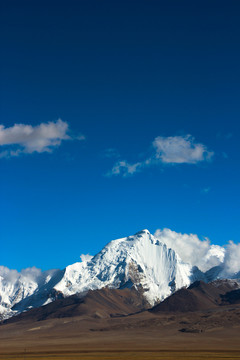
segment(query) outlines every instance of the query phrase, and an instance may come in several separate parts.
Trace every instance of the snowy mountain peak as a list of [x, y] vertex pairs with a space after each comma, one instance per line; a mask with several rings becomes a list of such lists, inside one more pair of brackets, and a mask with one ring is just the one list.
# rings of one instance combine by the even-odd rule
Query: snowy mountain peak
[[135, 234], [136, 235], [142, 235], [146, 234], [147, 235], [151, 235], [149, 231], [150, 230], [144, 229], [140, 231]]
[[118, 289], [133, 287], [142, 293], [149, 304], [153, 305], [163, 300], [180, 288], [188, 286], [196, 280], [212, 281], [218, 278], [229, 277], [240, 276], [238, 272], [239, 266], [238, 248], [231, 242], [229, 246], [233, 248], [232, 253], [230, 248], [225, 249], [216, 245], [210, 245], [208, 238], [201, 242], [196, 235], [179, 234], [168, 229], [158, 230], [154, 236], [145, 228], [134, 235], [111, 241], [95, 256], [81, 255], [81, 261], [68, 266], [63, 270], [43, 272], [35, 268], [24, 270], [20, 273], [0, 266], [0, 316], [5, 317], [11, 316], [15, 313], [23, 311], [32, 307], [38, 307], [53, 301], [57, 298], [64, 297], [106, 287]]
[[[142, 230], [134, 235], [112, 241], [108, 244], [95, 256], [88, 262], [76, 263], [67, 267], [64, 275], [61, 281], [55, 286], [55, 290], [62, 292], [66, 296], [89, 290], [99, 289], [105, 287], [120, 288], [133, 286], [143, 292], [148, 302], [152, 305], [168, 296], [174, 291], [184, 286], [188, 286], [196, 275], [196, 269], [190, 265], [183, 262], [175, 252], [157, 239], [147, 230]], [[199, 270], [199, 275], [203, 276]]]

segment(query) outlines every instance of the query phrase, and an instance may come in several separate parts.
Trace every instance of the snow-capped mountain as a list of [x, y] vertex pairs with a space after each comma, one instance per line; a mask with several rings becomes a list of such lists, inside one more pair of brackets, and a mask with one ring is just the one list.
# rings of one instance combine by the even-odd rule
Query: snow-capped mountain
[[29, 297], [41, 287], [45, 284], [47, 284], [58, 270], [51, 270], [43, 272], [36, 268], [26, 269], [19, 273], [15, 270], [10, 270], [6, 267], [0, 266], [0, 316], [6, 317], [10, 316], [15, 313], [11, 309], [15, 306], [13, 305], [20, 303], [24, 299]]
[[205, 273], [193, 264], [182, 260], [175, 250], [166, 245], [166, 234], [156, 237], [150, 234], [148, 230], [143, 230], [131, 236], [111, 241], [94, 257], [86, 256], [81, 261], [68, 266], [63, 270], [54, 270], [43, 273], [36, 269], [31, 272], [21, 273], [4, 268], [0, 268], [0, 311], [3, 319], [30, 308], [44, 305], [60, 297], [64, 297], [106, 287], [113, 288], [120, 288], [133, 287], [141, 292], [151, 306], [163, 300], [180, 288], [188, 286], [196, 280], [211, 281], [221, 277], [222, 268], [221, 264], [224, 258], [224, 248], [210, 246], [204, 256], [208, 259], [217, 258], [219, 263]]
[[97, 289], [104, 287], [121, 288], [134, 286], [143, 292], [148, 302], [152, 305], [164, 299], [177, 289], [189, 285], [192, 281], [205, 277], [197, 268], [183, 262], [174, 250], [170, 249], [150, 234], [148, 230], [143, 230], [132, 236], [112, 241], [107, 245], [95, 256], [91, 259], [68, 266], [62, 279], [54, 288], [67, 296], [80, 292]]

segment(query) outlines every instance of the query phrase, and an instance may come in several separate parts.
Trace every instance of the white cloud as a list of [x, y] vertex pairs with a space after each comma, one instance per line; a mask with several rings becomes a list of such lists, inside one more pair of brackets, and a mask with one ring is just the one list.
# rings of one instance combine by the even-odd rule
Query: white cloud
[[[15, 124], [14, 126], [7, 128], [4, 127], [4, 125], [0, 125], [0, 145], [3, 150], [0, 154], [0, 158], [3, 157], [11, 157], [20, 155], [22, 153], [30, 154], [34, 152], [41, 153], [46, 152], [50, 152], [56, 147], [60, 145], [63, 140], [68, 140], [72, 138], [68, 134], [69, 127], [67, 122], [65, 122], [60, 119], [55, 122], [42, 123], [39, 125], [35, 126], [23, 124]], [[85, 139], [82, 134], [79, 140]]]
[[108, 174], [107, 172], [107, 176], [117, 175], [121, 175], [124, 177], [131, 175], [138, 171], [143, 166], [142, 163], [139, 162], [134, 164], [130, 164], [124, 160], [122, 161], [120, 161], [115, 164], [112, 169]]
[[0, 282], [1, 284], [1, 280], [8, 283], [14, 284], [19, 281], [34, 282], [38, 283], [46, 279], [49, 275], [52, 276], [58, 271], [57, 269], [53, 269], [45, 271], [43, 271], [40, 269], [35, 267], [35, 266], [23, 269], [22, 270], [18, 272], [17, 270], [11, 269], [5, 266], [0, 266]]
[[17, 270], [9, 269], [10, 268], [4, 266], [0, 266], [0, 276], [6, 281], [12, 283], [14, 283], [19, 280], [19, 279], [24, 277], [25, 278], [31, 281], [37, 281], [42, 275], [43, 274], [41, 270], [35, 267], [28, 268], [24, 269], [19, 272]]
[[90, 260], [94, 257], [88, 254], [82, 254], [81, 253], [80, 258], [82, 262], [87, 262], [92, 261]]
[[213, 155], [213, 152], [208, 151], [205, 145], [199, 143], [195, 143], [195, 139], [190, 135], [184, 136], [164, 137], [158, 136], [153, 142], [153, 146], [156, 151], [155, 155], [157, 159], [160, 159], [163, 163], [180, 164], [184, 163], [195, 164], [202, 161], [210, 160]]
[[236, 273], [240, 272], [240, 243], [236, 244], [232, 241], [229, 241], [228, 245], [226, 247], [226, 253], [224, 263], [224, 269], [227, 277], [227, 274], [238, 274]]
[[172, 249], [178, 254], [183, 261], [189, 263], [193, 266], [197, 266], [201, 270], [205, 272], [215, 266], [221, 265], [222, 269], [220, 274], [220, 278], [225, 278], [239, 276], [240, 268], [240, 243], [234, 243], [233, 241], [229, 241], [227, 245], [222, 246], [216, 245], [211, 245], [209, 239], [200, 240], [197, 235], [191, 234], [183, 234], [175, 232], [169, 229], [159, 229], [154, 233], [155, 237]]
[[201, 192], [205, 194], [210, 193], [208, 192], [212, 189], [209, 187], [205, 188], [203, 188]]
[[75, 139], [81, 141], [86, 140], [86, 136], [82, 134], [80, 134], [73, 139]]
[[105, 149], [102, 153], [102, 156], [108, 158], [118, 158], [120, 156], [117, 150], [113, 148], [107, 148], [109, 149]]
[[203, 144], [199, 143], [195, 143], [195, 139], [190, 135], [182, 136], [164, 137], [160, 136], [155, 138], [152, 144], [152, 155], [146, 159], [142, 161], [131, 164], [124, 160], [118, 161], [107, 175], [109, 176], [114, 175], [120, 175], [124, 176], [131, 175], [138, 171], [142, 170], [143, 168], [158, 164], [181, 164], [185, 163], [190, 164], [196, 164], [203, 161], [209, 161], [212, 157], [214, 153], [207, 150], [207, 147]]
[[184, 234], [178, 233], [169, 229], [162, 229], [164, 230], [157, 229], [154, 235], [162, 242], [165, 243], [168, 247], [173, 249], [180, 257], [183, 261], [189, 263], [193, 266], [197, 266], [200, 270], [205, 271], [209, 270], [211, 267], [216, 266], [221, 264], [224, 258], [225, 249], [217, 245], [211, 245], [209, 239], [200, 240], [197, 235], [193, 234]]

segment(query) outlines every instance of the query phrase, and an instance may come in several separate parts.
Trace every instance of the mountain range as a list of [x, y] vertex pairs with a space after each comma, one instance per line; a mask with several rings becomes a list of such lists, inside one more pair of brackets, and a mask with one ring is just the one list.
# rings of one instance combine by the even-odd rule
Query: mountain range
[[[239, 273], [227, 271], [224, 264], [225, 254], [225, 249], [219, 246], [210, 245], [204, 255], [208, 264], [214, 264], [207, 268], [195, 266], [194, 261], [188, 262], [180, 257], [173, 245], [170, 247], [164, 231], [153, 236], [148, 230], [142, 230], [134, 235], [111, 241], [95, 256], [82, 256], [82, 261], [68, 266], [62, 270], [51, 270], [43, 272], [35, 268], [26, 269], [19, 273], [14, 270], [10, 270], [4, 267], [0, 267], [0, 319], [6, 319], [29, 310], [34, 314], [32, 309], [47, 305], [47, 310], [51, 309], [48, 304], [54, 302], [61, 317], [61, 306], [69, 306], [70, 310], [74, 304], [91, 304], [96, 297], [101, 304], [100, 308], [104, 313], [104, 302], [110, 306], [111, 312], [123, 314], [139, 311], [144, 308], [152, 308], [158, 311], [176, 308], [175, 304], [180, 304], [182, 298], [191, 299], [189, 307], [196, 305], [200, 302], [199, 293], [194, 292], [194, 288], [191, 289], [191, 284], [198, 282], [202, 284], [211, 282], [214, 294], [219, 296], [227, 293], [226, 288], [222, 289], [223, 285], [217, 286], [219, 279], [234, 279], [240, 277]], [[238, 281], [230, 282], [225, 286], [230, 291], [236, 290], [240, 285]], [[177, 242], [181, 236], [175, 232]], [[119, 305], [124, 299], [124, 305]]]

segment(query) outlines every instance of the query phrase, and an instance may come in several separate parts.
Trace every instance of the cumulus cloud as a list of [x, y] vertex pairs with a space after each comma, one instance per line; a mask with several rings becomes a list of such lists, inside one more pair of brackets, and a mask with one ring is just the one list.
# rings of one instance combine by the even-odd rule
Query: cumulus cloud
[[141, 162], [137, 162], [132, 164], [124, 160], [120, 161], [116, 163], [108, 174], [109, 176], [114, 175], [120, 175], [124, 176], [131, 175], [143, 169], [152, 165], [161, 164], [196, 164], [203, 161], [209, 161], [213, 157], [214, 153], [211, 151], [209, 151], [205, 145], [200, 143], [196, 143], [194, 138], [190, 134], [185, 136], [180, 136], [164, 137], [160, 136], [156, 137], [152, 143], [152, 152], [151, 156]]
[[201, 241], [196, 234], [184, 234], [178, 233], [169, 229], [157, 229], [154, 235], [158, 239], [176, 252], [184, 262], [190, 263], [192, 266], [196, 266], [204, 272], [215, 266], [221, 265], [222, 270], [219, 275], [220, 278], [232, 278], [240, 276], [240, 243], [234, 243], [233, 241], [229, 241], [226, 245], [222, 246], [216, 245], [211, 245], [210, 241], [206, 238]]
[[183, 261], [189, 263], [194, 266], [197, 266], [201, 271], [206, 271], [215, 266], [219, 265], [223, 262], [224, 258], [225, 249], [217, 245], [211, 245], [209, 239], [200, 240], [197, 235], [193, 234], [184, 234], [178, 233], [169, 229], [157, 229], [154, 235], [162, 242], [165, 243], [168, 247], [173, 249], [180, 257]]
[[5, 282], [13, 284], [13, 285], [19, 281], [39, 283], [46, 280], [49, 275], [52, 276], [58, 271], [57, 269], [53, 269], [45, 271], [43, 271], [40, 269], [35, 267], [35, 266], [23, 269], [19, 271], [12, 269], [7, 268], [9, 267], [4, 266], [0, 266], [0, 281], [2, 280]]
[[32, 267], [24, 269], [19, 272], [17, 270], [9, 269], [10, 268], [4, 266], [0, 266], [0, 276], [6, 281], [12, 283], [14, 283], [19, 280], [19, 279], [24, 277], [30, 281], [37, 281], [42, 275], [43, 274], [41, 270], [35, 267]]
[[208, 151], [205, 145], [199, 143], [195, 143], [195, 139], [190, 135], [184, 136], [162, 137], [160, 136], [155, 138], [153, 142], [153, 146], [156, 151], [155, 155], [157, 159], [160, 159], [163, 163], [180, 164], [184, 163], [195, 164], [201, 161], [210, 160], [213, 155], [213, 152]]
[[228, 274], [236, 274], [240, 272], [240, 243], [236, 244], [232, 241], [229, 241], [228, 245], [226, 247], [226, 253], [224, 263], [224, 269], [227, 277]]
[[[68, 140], [72, 139], [68, 134], [69, 127], [67, 122], [65, 122], [59, 119], [55, 122], [42, 123], [39, 125], [35, 126], [23, 124], [15, 124], [14, 126], [7, 128], [3, 125], [0, 125], [0, 145], [3, 150], [0, 154], [0, 158], [3, 157], [11, 157], [18, 156], [23, 153], [28, 154], [35, 152], [40, 153], [47, 152], [51, 152], [53, 149], [61, 144], [63, 140]], [[81, 135], [79, 140], [83, 140], [85, 136]]]

